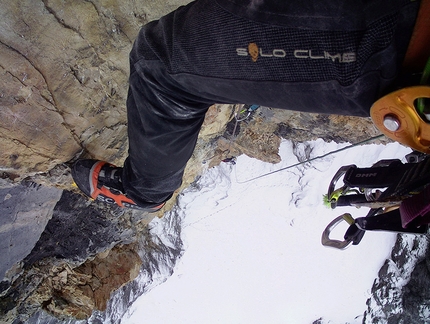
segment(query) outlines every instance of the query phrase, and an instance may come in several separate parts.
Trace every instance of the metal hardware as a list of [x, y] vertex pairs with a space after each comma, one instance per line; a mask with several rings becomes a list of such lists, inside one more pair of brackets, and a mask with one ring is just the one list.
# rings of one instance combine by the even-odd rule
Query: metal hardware
[[430, 98], [430, 86], [415, 86], [402, 89], [391, 93], [381, 98], [375, 102], [371, 108], [370, 113], [372, 119], [377, 128], [388, 137], [423, 153], [430, 154], [430, 124], [421, 118], [415, 107], [415, 100], [422, 98]]
[[[332, 208], [343, 206], [370, 207], [367, 216], [354, 219], [350, 214], [344, 214], [334, 219], [324, 230], [321, 240], [323, 245], [339, 249], [343, 249], [351, 244], [358, 245], [366, 231], [386, 231], [404, 233], [422, 234], [427, 233], [429, 226], [425, 225], [418, 226], [409, 224], [406, 229], [402, 225], [402, 218], [398, 207], [403, 200], [421, 192], [430, 181], [430, 157], [423, 158], [420, 153], [409, 155], [409, 159], [417, 162], [404, 164], [399, 160], [383, 160], [379, 161], [369, 168], [358, 168], [354, 165], [350, 165], [341, 167], [330, 182], [326, 199]], [[346, 232], [343, 241], [331, 239], [330, 234], [335, 227], [343, 221], [347, 221], [350, 226]], [[343, 176], [343, 184], [336, 190], [336, 185]]]
[[346, 213], [340, 216], [339, 216], [329, 223], [323, 232], [321, 239], [321, 242], [323, 246], [331, 247], [339, 249], [344, 249], [346, 248], [353, 242], [352, 239], [346, 239], [342, 241], [333, 239], [330, 238], [330, 235], [333, 229], [343, 221], [346, 221], [349, 225], [353, 225], [354, 224], [354, 220], [350, 214]]
[[400, 121], [393, 115], [386, 115], [384, 118], [383, 123], [384, 127], [390, 131], [394, 132], [400, 129]]

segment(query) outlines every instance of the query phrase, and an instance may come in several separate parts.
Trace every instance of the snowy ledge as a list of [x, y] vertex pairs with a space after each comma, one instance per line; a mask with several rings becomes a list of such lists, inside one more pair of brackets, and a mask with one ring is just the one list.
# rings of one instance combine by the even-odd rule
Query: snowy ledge
[[[392, 249], [396, 239], [396, 233], [368, 232], [360, 244], [343, 251], [323, 247], [320, 242], [321, 232], [331, 220], [342, 213], [349, 212], [356, 217], [365, 216], [366, 211], [353, 208], [330, 210], [322, 205], [322, 196], [326, 191], [329, 182], [340, 166], [351, 164], [366, 167], [382, 159], [403, 158], [410, 150], [398, 144], [360, 146], [256, 180], [247, 181], [258, 176], [337, 149], [347, 144], [326, 143], [322, 139], [295, 145], [288, 141], [283, 141], [280, 148], [281, 162], [275, 165], [242, 156], [237, 159], [236, 165], [225, 164], [209, 169], [200, 179], [181, 194], [174, 210], [150, 224], [154, 240], [166, 247], [167, 251], [183, 251], [175, 255], [180, 259], [164, 258], [170, 261], [167, 266], [159, 266], [150, 277], [150, 284], [141, 282], [149, 279], [143, 271], [137, 284], [146, 286], [145, 294], [138, 298], [121, 319], [121, 323], [139, 323], [141, 319], [156, 323], [313, 323], [373, 323], [371, 318], [381, 318], [382, 307], [375, 300], [376, 287], [382, 280], [377, 276], [381, 268], [388, 268], [387, 275], [393, 279], [390, 284], [385, 283], [400, 305], [402, 288], [408, 282], [415, 264], [424, 257], [427, 240], [414, 241], [415, 236], [402, 235], [403, 253], [408, 257], [401, 270], [392, 259]], [[393, 303], [395, 298], [391, 294], [386, 303]], [[399, 305], [392, 313], [402, 311]], [[384, 314], [385, 319], [393, 314]]]

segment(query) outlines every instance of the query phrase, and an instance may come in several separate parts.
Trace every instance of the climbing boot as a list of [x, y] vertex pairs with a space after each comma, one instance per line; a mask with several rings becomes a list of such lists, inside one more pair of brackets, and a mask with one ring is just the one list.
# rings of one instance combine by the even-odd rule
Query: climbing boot
[[155, 212], [162, 208], [165, 203], [151, 205], [144, 207], [139, 206], [125, 194], [122, 182], [122, 173], [123, 169], [110, 164], [104, 161], [86, 159], [76, 161], [72, 168], [72, 176], [77, 186], [84, 194], [93, 199], [121, 207], [137, 209], [149, 212]]

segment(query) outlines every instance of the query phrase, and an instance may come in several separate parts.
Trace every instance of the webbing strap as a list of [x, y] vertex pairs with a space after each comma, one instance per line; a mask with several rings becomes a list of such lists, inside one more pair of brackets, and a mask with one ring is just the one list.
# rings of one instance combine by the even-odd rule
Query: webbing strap
[[422, 225], [430, 223], [430, 187], [428, 187], [422, 191], [422, 192], [407, 199], [403, 201], [399, 208], [400, 212], [402, 224], [403, 228], [411, 227], [411, 225]]
[[415, 25], [405, 57], [403, 64], [403, 69], [406, 71], [411, 71], [415, 72], [422, 71], [428, 58], [430, 54], [430, 0], [422, 0]]

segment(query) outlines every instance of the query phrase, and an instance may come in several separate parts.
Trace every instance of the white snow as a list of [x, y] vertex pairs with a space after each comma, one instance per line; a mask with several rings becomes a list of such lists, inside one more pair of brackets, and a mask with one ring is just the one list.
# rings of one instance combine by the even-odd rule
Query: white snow
[[[326, 192], [330, 181], [338, 169], [344, 165], [355, 164], [360, 167], [368, 167], [381, 159], [402, 158], [411, 150], [395, 143], [386, 145], [368, 145], [352, 148], [305, 164], [254, 180], [249, 180], [266, 173], [297, 163], [298, 159], [293, 153], [304, 158], [316, 157], [341, 148], [346, 144], [327, 143], [318, 140], [293, 147], [292, 142], [284, 141], [280, 147], [281, 163], [273, 165], [243, 156], [238, 157], [236, 165], [224, 164], [206, 171], [198, 183], [199, 188], [189, 188], [180, 196], [179, 205], [182, 221], [182, 238], [185, 244], [183, 257], [178, 261], [173, 274], [167, 281], [139, 298], [132, 306], [122, 320], [122, 324], [161, 323], [247, 323], [276, 323], [309, 324], [322, 317], [324, 323], [361, 323], [372, 284], [380, 268], [390, 253], [395, 239], [395, 234], [382, 232], [367, 232], [359, 245], [343, 250], [323, 247], [320, 241], [323, 230], [331, 220], [347, 211], [355, 217], [364, 217], [368, 209], [345, 208], [329, 209], [322, 205], [322, 197]], [[337, 227], [332, 236], [341, 240], [347, 226]], [[163, 226], [163, 221], [157, 219], [151, 224], [156, 232], [158, 226]], [[311, 151], [307, 157], [305, 151]]]

